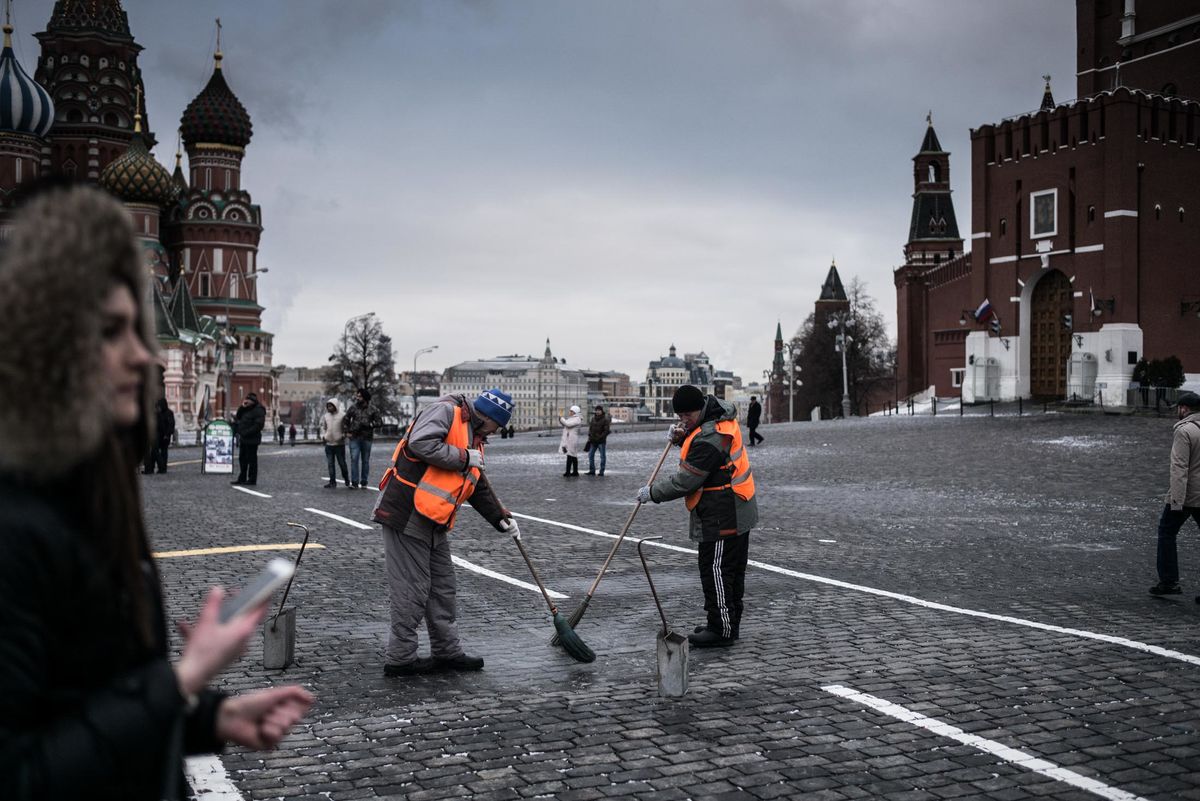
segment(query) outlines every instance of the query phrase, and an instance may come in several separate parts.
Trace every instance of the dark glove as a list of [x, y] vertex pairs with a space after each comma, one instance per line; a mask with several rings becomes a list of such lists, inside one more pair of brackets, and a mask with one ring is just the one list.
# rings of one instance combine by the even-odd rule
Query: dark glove
[[567, 452], [567, 448], [564, 446], [561, 447], [561, 452], [564, 454], [568, 453]]

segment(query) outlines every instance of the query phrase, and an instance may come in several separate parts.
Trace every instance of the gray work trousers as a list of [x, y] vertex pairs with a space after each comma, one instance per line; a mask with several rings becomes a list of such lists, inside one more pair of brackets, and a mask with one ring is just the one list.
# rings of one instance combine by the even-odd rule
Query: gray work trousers
[[402, 532], [384, 525], [383, 534], [390, 601], [390, 635], [386, 651], [387, 663], [404, 664], [417, 659], [419, 625], [424, 620], [428, 631], [432, 657], [449, 658], [463, 654], [458, 635], [456, 622], [455, 577], [447, 534], [431, 532], [426, 526], [407, 526]]

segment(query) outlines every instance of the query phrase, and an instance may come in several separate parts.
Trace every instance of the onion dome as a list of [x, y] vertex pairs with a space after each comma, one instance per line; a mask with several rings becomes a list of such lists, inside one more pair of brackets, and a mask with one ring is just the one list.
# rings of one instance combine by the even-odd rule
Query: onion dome
[[171, 201], [177, 194], [171, 175], [148, 151], [141, 133], [141, 117], [139, 113], [135, 118], [134, 135], [125, 153], [114, 160], [102, 171], [99, 180], [101, 186], [125, 202], [136, 203], [150, 203], [162, 206]]
[[219, 49], [215, 56], [215, 66], [213, 74], [206, 86], [187, 107], [181, 119], [181, 129], [183, 140], [188, 146], [198, 143], [211, 143], [245, 148], [251, 139], [252, 127], [249, 114], [230, 88], [225, 80], [221, 66], [222, 55]]
[[54, 122], [54, 110], [49, 94], [25, 72], [16, 59], [11, 42], [12, 26], [6, 23], [3, 28], [4, 36], [3, 50], [0, 54], [0, 131], [12, 132], [42, 137], [48, 133]]

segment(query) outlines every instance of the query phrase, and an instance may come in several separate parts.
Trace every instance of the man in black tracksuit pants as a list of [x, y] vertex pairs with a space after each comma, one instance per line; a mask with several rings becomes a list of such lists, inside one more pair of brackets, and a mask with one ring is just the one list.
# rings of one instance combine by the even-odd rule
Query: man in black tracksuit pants
[[681, 421], [671, 429], [672, 440], [683, 445], [678, 471], [663, 477], [638, 491], [637, 501], [658, 503], [687, 496], [690, 510], [689, 537], [698, 543], [700, 575], [708, 620], [688, 637], [694, 647], [730, 647], [739, 638], [750, 530], [758, 523], [753, 480], [737, 420], [737, 408], [688, 384], [676, 391], [672, 404]]

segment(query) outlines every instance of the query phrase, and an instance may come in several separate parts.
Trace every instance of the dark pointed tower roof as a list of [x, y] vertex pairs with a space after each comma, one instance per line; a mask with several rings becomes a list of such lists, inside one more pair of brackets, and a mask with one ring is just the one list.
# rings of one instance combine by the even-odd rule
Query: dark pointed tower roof
[[932, 124], [932, 113], [931, 110], [927, 116], [927, 129], [919, 153], [945, 153], [938, 139]]
[[158, 285], [159, 281], [152, 277], [149, 291], [152, 297], [152, 302], [155, 319], [155, 330], [158, 337], [163, 338], [177, 339], [180, 333], [174, 322]]
[[1044, 92], [1039, 111], [1053, 110], [1056, 105], [1051, 90], [1050, 82], [1051, 76], [1047, 74], [1043, 76], [1045, 83]]
[[182, 276], [177, 282], [169, 304], [170, 316], [178, 329], [198, 332], [202, 332], [202, 324], [196, 311], [188, 288], [186, 278]]
[[777, 328], [774, 343], [774, 354], [772, 366], [772, 370], [776, 376], [782, 375], [784, 370], [783, 355], [783, 339], [782, 335], [781, 322], [777, 321]]
[[214, 56], [214, 71], [207, 85], [190, 103], [182, 116], [180, 129], [184, 143], [190, 147], [198, 143], [210, 143], [244, 148], [252, 137], [252, 125], [248, 112], [227, 84], [222, 71], [222, 53], [218, 50]]
[[819, 300], [824, 301], [847, 301], [848, 299], [836, 267], [836, 262], [832, 263], [822, 288]]
[[172, 185], [178, 198], [185, 196], [189, 189], [186, 176], [182, 168], [181, 137], [181, 133], [177, 143], [176, 162], [175, 167], [171, 177]]
[[0, 131], [31, 135], [41, 138], [46, 136], [54, 122], [54, 109], [49, 95], [44, 88], [26, 73], [17, 60], [13, 51], [11, 35], [14, 27], [7, 20], [3, 28], [4, 35], [3, 49], [0, 53]]
[[132, 40], [127, 15], [118, 0], [57, 0], [47, 27], [47, 32], [72, 32], [76, 31], [103, 34], [113, 38]]

